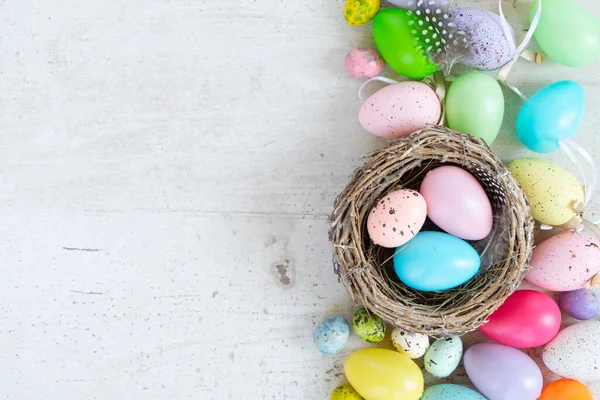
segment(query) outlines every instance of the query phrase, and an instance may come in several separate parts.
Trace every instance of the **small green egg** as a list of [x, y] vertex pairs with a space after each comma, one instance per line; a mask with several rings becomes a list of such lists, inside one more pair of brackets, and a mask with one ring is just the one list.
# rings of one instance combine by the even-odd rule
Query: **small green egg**
[[340, 386], [339, 386], [332, 392], [330, 400], [364, 400], [353, 387], [349, 384], [345, 384]]
[[373, 314], [369, 314], [366, 309], [363, 308], [356, 312], [353, 318], [352, 323], [353, 330], [357, 336], [366, 341], [372, 343], [376, 343], [381, 341], [384, 339], [386, 331], [386, 323], [378, 316]]

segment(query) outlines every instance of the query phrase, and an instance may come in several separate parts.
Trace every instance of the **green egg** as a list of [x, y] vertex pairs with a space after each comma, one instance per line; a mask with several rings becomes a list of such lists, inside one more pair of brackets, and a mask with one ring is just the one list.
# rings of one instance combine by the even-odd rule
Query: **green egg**
[[364, 400], [353, 387], [349, 384], [345, 384], [340, 386], [339, 386], [332, 392], [330, 400]]
[[380, 317], [373, 314], [369, 314], [366, 309], [363, 308], [356, 312], [353, 318], [352, 323], [353, 330], [357, 336], [366, 341], [372, 343], [376, 343], [381, 341], [384, 339], [386, 331], [386, 324]]

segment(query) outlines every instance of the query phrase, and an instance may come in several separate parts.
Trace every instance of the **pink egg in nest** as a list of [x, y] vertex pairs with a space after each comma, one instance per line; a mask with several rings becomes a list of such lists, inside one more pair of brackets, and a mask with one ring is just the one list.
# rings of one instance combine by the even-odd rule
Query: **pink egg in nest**
[[366, 79], [378, 76], [385, 66], [385, 62], [376, 50], [360, 48], [358, 49], [354, 49], [349, 52], [345, 59], [345, 68], [349, 74], [358, 79]]

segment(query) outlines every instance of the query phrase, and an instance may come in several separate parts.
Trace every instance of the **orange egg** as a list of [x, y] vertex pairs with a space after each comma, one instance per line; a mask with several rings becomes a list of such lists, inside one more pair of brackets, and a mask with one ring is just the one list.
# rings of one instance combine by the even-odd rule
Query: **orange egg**
[[569, 379], [561, 379], [547, 385], [543, 390], [541, 396], [538, 400], [595, 400], [590, 390], [583, 384], [577, 381]]

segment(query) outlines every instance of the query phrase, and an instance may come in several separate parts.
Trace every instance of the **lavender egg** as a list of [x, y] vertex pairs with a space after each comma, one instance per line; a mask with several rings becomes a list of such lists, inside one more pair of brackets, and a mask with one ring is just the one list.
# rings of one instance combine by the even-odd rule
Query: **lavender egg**
[[588, 320], [594, 318], [600, 311], [600, 301], [593, 291], [586, 289], [580, 289], [575, 291], [561, 292], [559, 299], [559, 306], [564, 312], [573, 317], [580, 320]]
[[506, 36], [500, 16], [490, 11], [473, 8], [457, 8], [450, 11], [449, 14], [453, 24], [453, 29], [465, 32], [469, 41], [470, 53], [460, 59], [460, 62], [469, 67], [481, 70], [494, 70], [500, 68], [512, 59], [515, 47], [515, 39], [513, 30], [507, 23], [507, 27], [510, 33], [510, 37]]
[[[403, 9], [414, 10], [418, 7], [422, 7], [425, 3], [423, 2], [426, 0], [388, 0], [389, 3], [395, 6]], [[434, 9], [446, 5], [448, 2], [448, 0], [427, 0], [427, 5]]]

